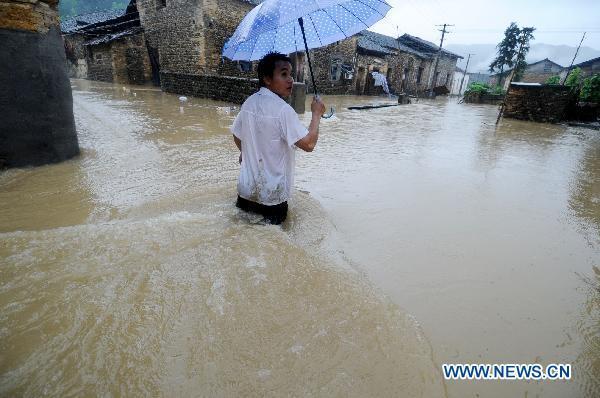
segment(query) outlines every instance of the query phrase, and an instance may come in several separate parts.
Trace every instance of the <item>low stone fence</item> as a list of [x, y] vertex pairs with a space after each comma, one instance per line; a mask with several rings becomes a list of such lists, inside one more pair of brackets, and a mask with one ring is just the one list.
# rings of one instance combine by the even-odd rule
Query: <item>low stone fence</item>
[[214, 75], [201, 75], [161, 72], [161, 89], [167, 92], [217, 100], [241, 104], [251, 95], [258, 90], [258, 80], [244, 78]]
[[569, 87], [556, 85], [526, 85], [512, 83], [505, 100], [505, 105], [504, 116], [511, 118], [541, 122], [557, 123], [565, 118], [567, 109], [575, 100]]
[[464, 96], [464, 103], [488, 104], [496, 105], [502, 102], [504, 95], [502, 94], [494, 94], [473, 91], [469, 92], [466, 92]]

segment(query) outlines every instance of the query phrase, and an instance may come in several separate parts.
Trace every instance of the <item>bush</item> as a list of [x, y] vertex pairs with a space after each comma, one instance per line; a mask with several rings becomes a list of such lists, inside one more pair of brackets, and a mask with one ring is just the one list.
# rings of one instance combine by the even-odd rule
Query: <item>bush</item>
[[565, 84], [566, 86], [570, 86], [574, 89], [578, 89], [581, 84], [581, 69], [578, 67], [571, 71], [566, 79]]
[[549, 77], [546, 81], [545, 84], [560, 84], [560, 76], [557, 75]]
[[483, 93], [494, 94], [504, 94], [504, 91], [501, 86], [494, 86], [492, 87], [486, 84], [477, 82], [473, 82], [475, 83], [470, 83], [465, 93], [465, 94], [470, 93], [480, 93], [485, 94]]
[[596, 74], [591, 77], [587, 78], [583, 81], [579, 99], [585, 102], [591, 102], [600, 103], [600, 74]]

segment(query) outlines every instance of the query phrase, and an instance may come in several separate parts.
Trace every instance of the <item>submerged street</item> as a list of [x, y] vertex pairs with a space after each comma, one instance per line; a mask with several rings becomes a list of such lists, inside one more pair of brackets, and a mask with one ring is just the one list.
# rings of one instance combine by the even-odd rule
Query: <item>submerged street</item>
[[[0, 349], [0, 395], [40, 395], [283, 396], [514, 396], [533, 397], [596, 396], [600, 394], [600, 134], [594, 130], [505, 119], [496, 127], [496, 106], [457, 104], [455, 99], [420, 100], [410, 105], [352, 112], [346, 107], [387, 101], [380, 97], [325, 96], [325, 103], [338, 109], [335, 117], [322, 121], [319, 145], [313, 154], [297, 153], [296, 189], [284, 227], [266, 226], [235, 208], [238, 153], [228, 129], [240, 107], [193, 97], [184, 102], [155, 88], [72, 80], [75, 117], [82, 156], [64, 163], [32, 169], [14, 169], [0, 173]], [[571, 363], [574, 371], [572, 381], [443, 381], [442, 363]], [[310, 113], [300, 118], [308, 126]]]

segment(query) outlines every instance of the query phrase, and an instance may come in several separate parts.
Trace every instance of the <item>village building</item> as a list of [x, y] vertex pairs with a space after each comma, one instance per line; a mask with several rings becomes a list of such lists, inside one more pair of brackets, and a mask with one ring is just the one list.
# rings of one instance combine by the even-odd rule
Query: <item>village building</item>
[[469, 78], [470, 78], [469, 74], [465, 73], [465, 71], [458, 67], [455, 68], [453, 83], [450, 92], [451, 95], [463, 95], [467, 88], [469, 83]]
[[125, 10], [110, 10], [69, 18], [61, 23], [68, 69], [71, 77], [126, 84], [143, 84], [153, 81], [158, 82], [158, 70], [153, 70], [148, 53], [144, 32], [141, 26], [136, 1], [132, 0]]
[[[522, 76], [519, 80], [519, 82], [528, 83], [538, 83], [542, 84], [546, 82], [548, 78], [558, 75], [565, 69], [560, 65], [546, 58], [545, 59], [532, 63], [528, 64], [525, 69]], [[510, 69], [503, 72], [501, 76], [497, 74], [492, 75], [490, 82], [493, 86], [499, 84], [499, 80], [506, 85], [508, 84], [507, 80], [510, 76], [512, 69]]]
[[470, 72], [466, 74], [469, 76], [469, 83], [475, 83], [490, 84], [491, 75], [487, 73], [475, 72]]
[[[580, 68], [581, 72], [580, 77], [583, 79], [593, 76], [595, 74], [600, 74], [600, 56], [574, 65], [569, 69], [572, 70], [576, 68]], [[564, 69], [560, 75], [562, 81], [566, 76], [568, 68], [564, 68]]]
[[[457, 60], [463, 57], [442, 49], [435, 79], [433, 75], [434, 64], [438, 49], [434, 44], [408, 34], [395, 38], [365, 30], [351, 37], [322, 48], [311, 50], [316, 84], [320, 92], [328, 94], [342, 94], [377, 95], [383, 92], [382, 86], [376, 86], [372, 73], [377, 71], [385, 76], [391, 93], [408, 93], [420, 96], [433, 87], [444, 86], [450, 89]], [[312, 91], [312, 83], [308, 80], [309, 91]]]
[[[71, 76], [121, 83], [143, 83], [152, 81], [165, 91], [240, 103], [257, 89], [256, 62], [232, 61], [222, 57], [222, 49], [245, 15], [258, 4], [259, 0], [132, 0], [125, 12], [111, 16], [104, 14], [82, 16], [63, 23], [66, 50], [70, 63]], [[441, 50], [436, 76], [433, 71], [439, 47], [432, 43], [407, 34], [394, 38], [365, 30], [349, 38], [311, 52], [317, 87], [324, 94], [356, 94], [377, 95], [383, 92], [382, 86], [376, 86], [372, 73], [378, 72], [386, 76], [391, 93], [406, 93], [421, 95], [435, 87], [443, 87], [447, 93], [451, 87], [457, 60], [463, 57], [445, 50]], [[308, 83], [308, 90], [312, 91], [308, 66], [302, 53], [292, 54], [296, 78]]]

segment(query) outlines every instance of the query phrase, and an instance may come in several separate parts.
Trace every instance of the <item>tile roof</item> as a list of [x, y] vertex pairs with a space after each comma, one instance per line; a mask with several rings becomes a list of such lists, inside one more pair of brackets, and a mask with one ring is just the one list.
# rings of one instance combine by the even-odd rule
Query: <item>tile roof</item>
[[573, 65], [573, 67], [581, 67], [589, 65], [587, 64], [592, 64], [600, 61], [600, 57], [598, 57]]
[[[439, 46], [433, 43], [412, 35], [404, 34], [399, 39], [400, 42], [412, 48], [430, 55], [437, 53]], [[452, 57], [463, 59], [463, 57], [459, 55], [444, 49], [442, 49], [442, 54]]]
[[140, 26], [135, 26], [121, 31], [107, 34], [95, 37], [83, 43], [85, 45], [95, 45], [107, 43], [118, 39], [125, 36], [132, 35], [138, 33], [142, 30]]
[[61, 22], [61, 29], [62, 33], [73, 33], [79, 29], [89, 25], [104, 22], [124, 15], [126, 11], [125, 9], [118, 9], [105, 10], [66, 18]]
[[358, 47], [369, 52], [375, 52], [380, 54], [387, 55], [399, 50], [405, 52], [424, 58], [428, 57], [428, 55], [418, 51], [405, 45], [398, 40], [392, 37], [366, 30], [365, 30], [358, 33]]

